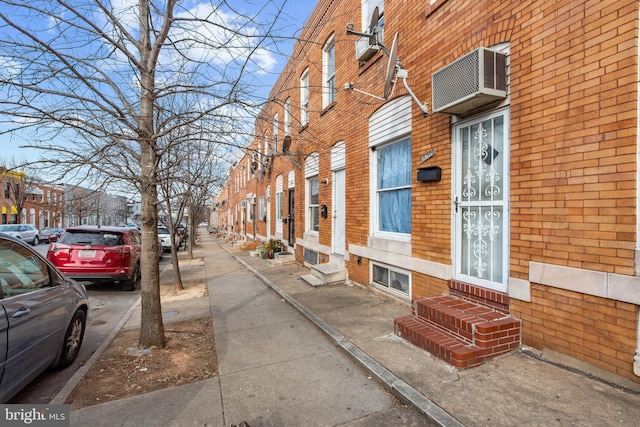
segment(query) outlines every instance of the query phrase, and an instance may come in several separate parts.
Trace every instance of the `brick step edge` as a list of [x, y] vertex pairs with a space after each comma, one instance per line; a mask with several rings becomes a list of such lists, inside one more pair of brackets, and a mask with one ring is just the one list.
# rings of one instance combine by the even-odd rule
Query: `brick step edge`
[[507, 353], [519, 347], [519, 340], [493, 347], [485, 348], [474, 345], [460, 337], [455, 336], [442, 329], [436, 324], [423, 320], [412, 314], [394, 319], [394, 328], [395, 334], [422, 349], [441, 359], [455, 367], [463, 369], [475, 367], [494, 357]]
[[423, 321], [436, 324], [441, 328], [481, 348], [487, 348], [520, 341], [521, 320], [514, 317], [487, 307], [454, 296], [442, 295], [414, 301], [414, 311], [416, 316]]

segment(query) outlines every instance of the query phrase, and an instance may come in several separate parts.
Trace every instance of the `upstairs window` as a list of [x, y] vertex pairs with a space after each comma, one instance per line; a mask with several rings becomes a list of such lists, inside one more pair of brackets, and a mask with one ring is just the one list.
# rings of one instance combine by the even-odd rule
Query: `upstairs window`
[[291, 135], [291, 129], [290, 131], [291, 123], [291, 100], [292, 99], [288, 98], [285, 100], [284, 107], [284, 135]]
[[378, 8], [378, 16], [379, 16], [377, 29], [378, 33], [378, 42], [382, 44], [384, 40], [383, 36], [384, 24], [384, 0], [362, 0], [362, 31], [367, 33], [370, 29], [371, 19], [375, 9]]
[[303, 127], [307, 125], [309, 120], [309, 71], [307, 68], [303, 73], [300, 79], [300, 122]]
[[332, 35], [323, 47], [323, 108], [325, 108], [335, 101], [335, 51], [334, 38]]
[[274, 116], [273, 121], [273, 148], [274, 152], [277, 152], [279, 147], [278, 144], [278, 115], [277, 112]]

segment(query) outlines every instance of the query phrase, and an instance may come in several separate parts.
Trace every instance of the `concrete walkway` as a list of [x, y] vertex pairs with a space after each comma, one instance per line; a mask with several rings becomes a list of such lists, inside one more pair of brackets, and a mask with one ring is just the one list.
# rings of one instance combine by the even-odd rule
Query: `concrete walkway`
[[640, 425], [640, 385], [627, 381], [607, 382], [542, 361], [532, 353], [518, 351], [471, 370], [458, 371], [393, 335], [393, 318], [411, 313], [410, 308], [391, 299], [362, 288], [344, 285], [314, 288], [299, 279], [309, 269], [295, 264], [276, 266], [229, 245], [214, 241], [207, 236], [199, 243], [196, 256], [204, 258], [201, 265], [181, 266], [182, 274], [201, 275], [210, 289], [207, 307], [196, 301], [173, 303], [162, 310], [200, 316], [211, 313], [214, 326], [220, 373], [218, 378], [87, 408], [71, 413], [71, 426], [117, 426], [230, 426], [245, 421], [251, 426], [416, 426], [430, 425], [507, 426], [567, 426]]

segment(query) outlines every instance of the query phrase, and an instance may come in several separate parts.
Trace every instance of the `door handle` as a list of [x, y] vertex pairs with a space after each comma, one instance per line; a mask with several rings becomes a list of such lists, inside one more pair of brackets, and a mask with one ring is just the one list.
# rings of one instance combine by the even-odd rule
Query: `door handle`
[[11, 317], [13, 318], [17, 318], [30, 314], [31, 310], [29, 308], [25, 307], [22, 307], [16, 311]]
[[459, 202], [460, 204], [458, 196], [455, 196], [453, 204], [454, 204], [454, 208], [456, 214], [457, 212], [458, 214]]

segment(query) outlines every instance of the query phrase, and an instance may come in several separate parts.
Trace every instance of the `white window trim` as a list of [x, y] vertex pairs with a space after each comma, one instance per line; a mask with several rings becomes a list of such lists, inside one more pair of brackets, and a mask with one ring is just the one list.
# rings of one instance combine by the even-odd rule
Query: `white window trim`
[[273, 151], [274, 153], [278, 151], [278, 135], [279, 137], [278, 128], [279, 127], [278, 118], [279, 118], [278, 113], [274, 113], [273, 124]]
[[[323, 108], [325, 108], [335, 101], [336, 90], [335, 85], [335, 48], [334, 37], [332, 34], [323, 47], [322, 59], [323, 58], [322, 74], [323, 78], [322, 82], [323, 104]], [[333, 55], [333, 61], [330, 60]]]
[[[381, 239], [392, 240], [402, 242], [411, 242], [411, 232], [407, 233], [400, 233], [384, 231], [380, 230], [379, 218], [378, 195], [378, 190], [377, 186], [378, 178], [378, 163], [377, 148], [379, 148], [399, 142], [411, 138], [410, 133], [401, 137], [380, 145], [376, 146], [376, 150], [370, 150], [371, 154], [371, 193], [371, 202], [372, 206], [371, 211], [372, 237]], [[412, 190], [412, 186], [410, 182], [408, 188]]]
[[411, 109], [412, 105], [410, 96], [403, 96], [390, 101], [373, 114], [369, 120], [369, 146], [370, 157], [369, 170], [371, 171], [370, 186], [370, 236], [376, 239], [391, 240], [406, 243], [411, 243], [411, 234], [397, 233], [379, 231], [379, 226], [377, 198], [377, 155], [375, 150], [379, 147], [392, 143], [401, 141], [407, 138], [411, 138], [412, 128]]
[[[402, 299], [412, 301], [412, 275], [411, 271], [400, 268], [379, 262], [375, 261], [370, 261], [370, 281], [371, 285], [377, 289], [395, 296]], [[390, 272], [393, 271], [407, 276], [409, 283], [409, 292], [407, 293], [394, 289], [392, 287], [383, 285], [378, 283], [373, 280], [374, 274], [373, 275], [374, 266], [382, 267], [386, 269]]]
[[285, 100], [284, 107], [284, 135], [290, 135], [291, 133], [291, 101], [290, 97]]
[[[311, 219], [309, 213], [311, 208], [310, 199], [311, 195], [310, 180], [315, 178], [319, 180], [319, 155], [317, 152], [309, 154], [305, 160], [305, 198], [304, 196], [305, 204], [305, 232], [308, 233], [318, 235], [320, 231], [312, 230], [311, 227]], [[318, 208], [319, 210], [319, 203]]]
[[301, 126], [307, 125], [309, 121], [309, 69], [307, 68], [302, 74], [300, 78], [300, 122]]

